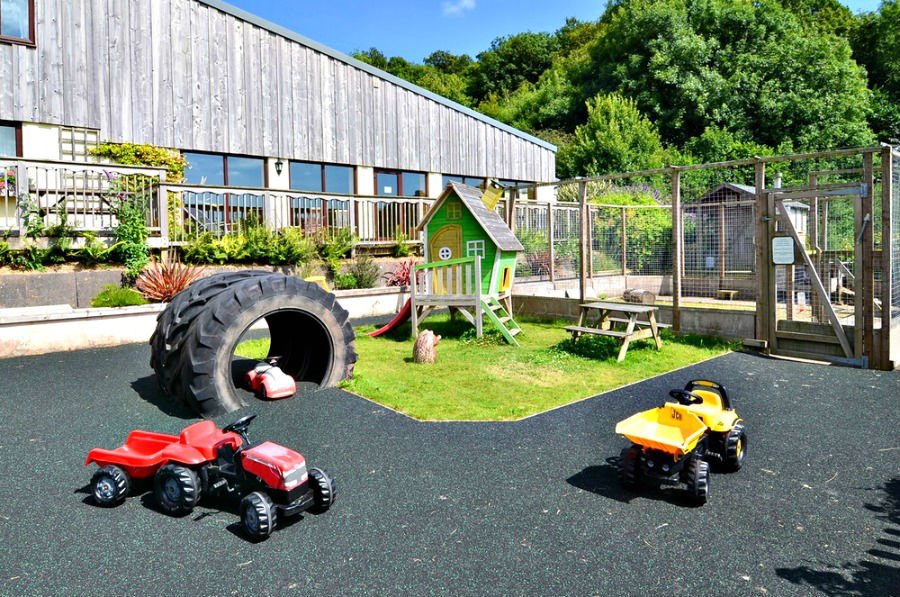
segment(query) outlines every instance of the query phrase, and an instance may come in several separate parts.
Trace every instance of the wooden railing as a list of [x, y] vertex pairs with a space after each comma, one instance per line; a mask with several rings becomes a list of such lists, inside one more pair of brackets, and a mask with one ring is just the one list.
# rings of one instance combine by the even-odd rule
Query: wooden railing
[[[421, 264], [414, 267], [415, 274], [411, 278], [413, 294], [416, 298], [416, 302], [420, 302], [420, 298], [427, 299], [428, 304], [459, 304], [461, 300], [480, 301], [482, 289], [481, 257], [467, 257], [430, 263]], [[419, 272], [423, 273], [423, 283], [418, 282]]]

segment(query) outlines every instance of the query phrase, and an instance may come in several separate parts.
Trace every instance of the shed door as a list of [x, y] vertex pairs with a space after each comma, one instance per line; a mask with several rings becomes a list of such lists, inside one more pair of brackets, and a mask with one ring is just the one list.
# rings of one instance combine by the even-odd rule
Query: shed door
[[[464, 257], [462, 250], [462, 227], [457, 224], [443, 226], [430, 236], [428, 250], [428, 260], [432, 262], [439, 262]], [[442, 280], [435, 270], [432, 282], [432, 293], [437, 295], [444, 294], [457, 294], [461, 290], [457, 288], [455, 279], [448, 281]]]
[[431, 235], [429, 243], [429, 254], [428, 258], [432, 262], [444, 261], [464, 257], [462, 250], [462, 230], [460, 225], [446, 225], [439, 229], [435, 234]]

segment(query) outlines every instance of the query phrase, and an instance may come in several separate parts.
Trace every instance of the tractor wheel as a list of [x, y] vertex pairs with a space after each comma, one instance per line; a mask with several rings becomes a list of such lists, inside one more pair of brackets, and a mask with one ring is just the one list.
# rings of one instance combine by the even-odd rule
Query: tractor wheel
[[703, 505], [708, 501], [709, 493], [709, 464], [698, 458], [694, 458], [687, 464], [687, 491], [696, 501], [698, 505]]
[[170, 464], [162, 467], [156, 474], [154, 480], [154, 495], [159, 506], [166, 513], [177, 516], [190, 513], [198, 502], [201, 495], [200, 481], [196, 472], [183, 466]]
[[622, 450], [620, 454], [619, 471], [619, 479], [623, 487], [627, 489], [633, 489], [637, 488], [640, 482], [640, 458], [643, 450], [638, 446], [633, 445]]
[[111, 465], [107, 465], [96, 471], [91, 480], [92, 493], [95, 503], [100, 506], [107, 507], [113, 507], [118, 505], [124, 501], [130, 490], [130, 480], [126, 472], [117, 466]]
[[747, 450], [747, 435], [743, 425], [739, 423], [734, 426], [727, 434], [725, 438], [724, 470], [730, 472], [738, 471], [741, 467]]
[[272, 501], [264, 492], [252, 492], [242, 499], [240, 505], [241, 520], [248, 535], [253, 539], [260, 540], [267, 538], [273, 531], [277, 523], [277, 512]]
[[315, 511], [320, 512], [324, 512], [328, 510], [334, 502], [336, 498], [336, 484], [333, 478], [324, 470], [317, 468], [309, 468], [309, 481], [314, 494]]
[[280, 274], [251, 277], [229, 284], [199, 309], [181, 345], [177, 362], [171, 362], [175, 369], [171, 389], [190, 407], [203, 416], [210, 416], [239, 409], [245, 405], [236, 388], [232, 370], [232, 357], [237, 344], [246, 330], [257, 321], [266, 319], [271, 339], [269, 356], [280, 356], [279, 367], [298, 381], [312, 382], [324, 387], [331, 386], [351, 376], [357, 357], [355, 349], [355, 334], [349, 320], [349, 314], [336, 301], [334, 296], [315, 284]]
[[177, 368], [184, 341], [196, 316], [206, 308], [207, 304], [234, 283], [254, 277], [271, 275], [271, 272], [256, 270], [238, 272], [228, 272], [207, 277], [194, 282], [191, 286], [174, 297], [157, 319], [157, 326], [150, 340], [151, 350], [151, 366], [156, 373], [159, 384], [167, 394], [179, 396], [175, 390]]

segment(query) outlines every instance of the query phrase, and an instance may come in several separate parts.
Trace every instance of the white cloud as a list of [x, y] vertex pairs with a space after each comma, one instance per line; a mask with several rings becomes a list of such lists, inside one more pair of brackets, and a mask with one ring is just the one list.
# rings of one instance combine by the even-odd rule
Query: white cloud
[[443, 15], [448, 16], [460, 15], [467, 11], [473, 10], [476, 6], [476, 0], [447, 0], [442, 3], [442, 11]]

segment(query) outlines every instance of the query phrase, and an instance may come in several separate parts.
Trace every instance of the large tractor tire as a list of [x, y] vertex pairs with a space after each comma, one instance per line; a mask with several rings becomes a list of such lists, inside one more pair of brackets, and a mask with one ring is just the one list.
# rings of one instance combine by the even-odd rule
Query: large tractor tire
[[271, 275], [273, 273], [259, 270], [229, 272], [213, 275], [194, 282], [190, 287], [174, 297], [157, 319], [157, 327], [150, 339], [151, 351], [151, 366], [154, 370], [161, 388], [171, 396], [180, 397], [174, 386], [175, 374], [183, 343], [195, 318], [207, 305], [212, 300], [234, 283], [253, 277]]
[[162, 315], [151, 343], [154, 354], [151, 360], [166, 391], [202, 416], [212, 416], [236, 410], [246, 405], [236, 388], [232, 368], [232, 355], [243, 334], [256, 322], [264, 319], [268, 325], [271, 342], [269, 356], [279, 356], [279, 368], [299, 381], [315, 383], [325, 388], [351, 376], [357, 357], [355, 350], [355, 334], [349, 322], [349, 315], [336, 301], [334, 296], [316, 285], [283, 274], [248, 272], [243, 275], [223, 274], [202, 280], [199, 288], [190, 287], [185, 298], [177, 297], [167, 308], [178, 312], [170, 316]]

